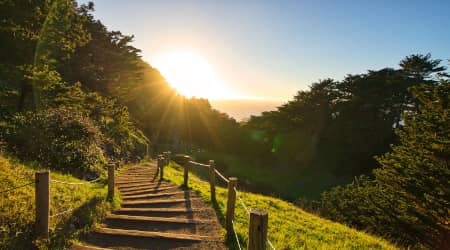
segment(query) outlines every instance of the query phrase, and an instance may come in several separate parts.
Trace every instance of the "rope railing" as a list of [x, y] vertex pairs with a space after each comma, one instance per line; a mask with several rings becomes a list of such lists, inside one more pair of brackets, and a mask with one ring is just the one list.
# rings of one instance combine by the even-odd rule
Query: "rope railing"
[[[266, 212], [260, 209], [256, 211], [250, 210], [245, 204], [236, 187], [237, 179], [232, 177], [227, 178], [214, 167], [214, 161], [210, 160], [210, 164], [204, 164], [190, 160], [188, 160], [181, 164], [184, 166], [184, 185], [188, 187], [188, 176], [189, 166], [200, 166], [209, 168], [210, 174], [209, 182], [211, 187], [211, 199], [215, 201], [215, 175], [219, 176], [221, 180], [228, 184], [228, 194], [226, 216], [226, 228], [229, 233], [233, 232], [238, 246], [240, 250], [242, 249], [236, 230], [234, 219], [234, 210], [236, 197], [238, 198], [239, 202], [250, 219], [249, 226], [249, 235], [248, 250], [259, 249], [256, 245], [263, 245], [273, 250], [276, 250], [272, 243], [267, 237], [267, 235], [262, 236], [260, 233], [251, 233], [255, 231], [261, 231], [261, 225], [267, 227], [263, 231], [267, 232], [268, 217]], [[206, 183], [206, 182], [199, 179], [199, 181]], [[256, 219], [260, 222], [255, 223]], [[185, 156], [189, 159], [191, 157]]]
[[234, 221], [233, 219], [232, 222], [232, 223], [234, 235], [238, 246], [239, 250], [242, 250], [240, 242], [238, 236], [236, 232]]
[[76, 209], [74, 208], [70, 208], [72, 209], [68, 209], [64, 211], [54, 214], [49, 216], [49, 218], [53, 218], [58, 216], [66, 214], [73, 211], [74, 210]]
[[52, 179], [51, 182], [60, 183], [60, 184], [73, 185], [83, 185], [92, 183], [100, 181], [102, 179], [99, 177], [97, 178], [96, 179], [84, 182], [69, 182], [65, 181], [57, 180]]
[[189, 163], [195, 166], [199, 166], [209, 168], [210, 166], [211, 165], [205, 164], [204, 164], [197, 162], [193, 161], [189, 161]]
[[[58, 190], [50, 189], [55, 186], [49, 184], [56, 183], [66, 185], [72, 185], [77, 186], [95, 183], [100, 181], [102, 179], [99, 177], [92, 180], [80, 182], [76, 182], [66, 181], [55, 179], [54, 180], [50, 178], [50, 171], [45, 170], [35, 172], [35, 182], [30, 184], [36, 183], [36, 226], [35, 225], [37, 236], [40, 238], [45, 239], [49, 239], [49, 225], [50, 219], [66, 214], [70, 213], [76, 209], [77, 207], [58, 212], [50, 215], [51, 208], [50, 194], [54, 192], [58, 194]], [[114, 182], [115, 164], [108, 164], [108, 200], [112, 201], [114, 196]], [[69, 199], [61, 199], [64, 201], [69, 201]], [[52, 198], [55, 199], [58, 195]]]
[[248, 216], [249, 214], [250, 216], [250, 211], [247, 207], [243, 201], [241, 197], [238, 193], [237, 189], [236, 188], [234, 189], [237, 195], [237, 197], [240, 202], [240, 203], [244, 209]]
[[15, 190], [18, 189], [34, 184], [36, 183], [34, 182], [29, 182], [29, 183], [22, 185], [10, 188], [5, 190], [1, 190], [0, 193], [0, 194], [5, 193], [7, 193]]
[[214, 170], [215, 172], [224, 182], [229, 183], [229, 180], [216, 169]]

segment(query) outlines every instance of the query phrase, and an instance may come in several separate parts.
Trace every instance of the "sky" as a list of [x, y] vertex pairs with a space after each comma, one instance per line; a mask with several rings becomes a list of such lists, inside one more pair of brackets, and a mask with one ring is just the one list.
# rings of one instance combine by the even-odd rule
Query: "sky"
[[310, 84], [320, 79], [331, 78], [341, 80], [348, 74], [364, 73], [369, 69], [380, 69], [386, 67], [396, 67], [405, 56], [418, 53], [424, 54], [431, 53], [433, 58], [446, 60], [450, 58], [450, 1], [381, 1], [311, 1], [298, 0], [294, 1], [240, 1], [140, 0], [127, 1], [111, 0], [94, 0], [95, 8], [94, 16], [111, 30], [119, 30], [124, 34], [136, 36], [132, 45], [142, 50], [143, 59], [153, 65], [173, 51], [188, 51], [207, 62], [217, 79], [238, 97], [274, 100], [289, 100], [299, 90], [307, 89]]

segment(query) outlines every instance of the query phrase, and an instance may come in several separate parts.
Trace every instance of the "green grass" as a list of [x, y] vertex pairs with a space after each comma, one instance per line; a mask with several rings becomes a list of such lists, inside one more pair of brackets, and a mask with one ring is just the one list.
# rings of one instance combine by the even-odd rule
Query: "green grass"
[[[239, 195], [249, 209], [254, 208], [262, 208], [269, 212], [269, 221], [268, 238], [272, 242], [276, 249], [399, 249], [385, 240], [384, 240], [368, 234], [322, 218], [314, 214], [308, 213], [288, 202], [276, 198], [245, 192], [239, 192]], [[244, 248], [247, 244], [248, 226], [248, 217], [246, 212], [237, 200], [235, 212], [235, 219], [236, 231], [240, 241]], [[189, 180], [189, 187], [196, 191], [205, 201], [210, 202], [210, 191], [209, 184], [203, 181], [196, 175], [190, 173]], [[223, 226], [226, 207], [227, 190], [222, 187], [217, 187], [216, 191], [217, 203], [210, 205], [214, 206]], [[165, 168], [165, 178], [179, 185], [183, 184], [182, 168], [178, 165], [172, 162], [169, 167]], [[230, 249], [238, 249], [233, 237], [228, 235], [227, 242]]]
[[[0, 193], [0, 249], [32, 249], [37, 247], [43, 249], [63, 249], [78, 238], [89, 231], [90, 226], [102, 219], [111, 208], [111, 206], [117, 205], [117, 201], [110, 203], [105, 200], [107, 189], [104, 179], [99, 182], [82, 185], [69, 185], [52, 182], [50, 184], [50, 216], [68, 209], [74, 209], [70, 212], [50, 219], [50, 240], [45, 242], [37, 240], [34, 230], [35, 212], [35, 191], [34, 184], [8, 192]], [[23, 185], [29, 183], [34, 182], [34, 173], [38, 168], [24, 165], [12, 159], [8, 159], [0, 155], [0, 191]], [[69, 182], [84, 182], [81, 180], [73, 177], [67, 174], [63, 174], [51, 171], [51, 179]]]
[[352, 178], [346, 177], [338, 177], [328, 172], [320, 171], [316, 169], [312, 171], [306, 168], [302, 170], [300, 166], [291, 167], [285, 166], [281, 168], [273, 168], [273, 163], [257, 162], [229, 154], [209, 152], [194, 152], [194, 157], [202, 162], [206, 162], [210, 159], [215, 159], [217, 168], [221, 169], [222, 172], [230, 176], [239, 176], [240, 180], [244, 183], [249, 190], [257, 190], [258, 193], [269, 194], [273, 196], [281, 197], [287, 200], [294, 201], [300, 198], [305, 198], [311, 200], [317, 200], [322, 192], [335, 186], [345, 184], [351, 182]]

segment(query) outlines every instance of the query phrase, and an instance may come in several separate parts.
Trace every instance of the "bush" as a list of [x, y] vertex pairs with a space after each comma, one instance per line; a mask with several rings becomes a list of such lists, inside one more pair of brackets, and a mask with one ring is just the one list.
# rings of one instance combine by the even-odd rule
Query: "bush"
[[49, 109], [36, 112], [28, 112], [21, 114], [16, 114], [12, 119], [8, 126], [4, 131], [4, 136], [8, 144], [9, 149], [16, 154], [22, 159], [27, 160], [37, 161], [41, 164], [48, 167], [73, 173], [78, 175], [93, 174], [100, 174], [102, 167], [106, 162], [102, 149], [102, 135], [91, 119], [80, 113], [75, 111], [63, 108], [57, 109]]

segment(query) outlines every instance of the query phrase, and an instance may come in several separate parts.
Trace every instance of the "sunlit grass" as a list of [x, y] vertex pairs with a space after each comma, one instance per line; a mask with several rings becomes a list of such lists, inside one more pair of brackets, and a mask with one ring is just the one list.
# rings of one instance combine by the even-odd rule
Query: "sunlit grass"
[[[266, 196], [243, 192], [238, 192], [245, 204], [249, 209], [254, 208], [262, 208], [269, 212], [269, 221], [268, 238], [274, 245], [276, 249], [397, 249], [395, 246], [384, 240], [370, 235], [366, 233], [352, 229], [344, 225], [327, 220], [306, 212], [290, 203], [282, 200]], [[240, 241], [244, 248], [247, 244], [248, 226], [248, 215], [237, 199], [235, 214], [235, 220], [236, 230]], [[190, 173], [189, 180], [189, 187], [198, 193], [205, 201], [210, 202], [210, 188], [208, 183], [206, 183], [194, 174]], [[227, 189], [223, 187], [217, 187], [216, 191], [217, 199], [217, 204], [211, 204], [216, 207], [216, 211], [223, 226], [226, 207]], [[183, 183], [182, 167], [171, 162], [170, 167], [165, 168], [165, 178], [179, 185]], [[227, 242], [231, 249], [237, 249], [237, 245], [232, 237], [228, 237]]]
[[[50, 216], [71, 209], [68, 213], [50, 219], [50, 237], [49, 242], [37, 242], [34, 231], [35, 211], [35, 191], [34, 184], [8, 192], [0, 193], [0, 249], [31, 249], [35, 247], [44, 248], [61, 249], [70, 244], [70, 241], [75, 239], [88, 232], [91, 225], [102, 219], [111, 208], [111, 204], [106, 201], [107, 188], [104, 180], [97, 183], [93, 183], [82, 185], [69, 185], [52, 182], [50, 184]], [[5, 190], [33, 182], [35, 169], [13, 161], [0, 156], [0, 190]], [[72, 176], [51, 171], [51, 179], [69, 182], [85, 182]], [[117, 204], [116, 200], [113, 204]]]

